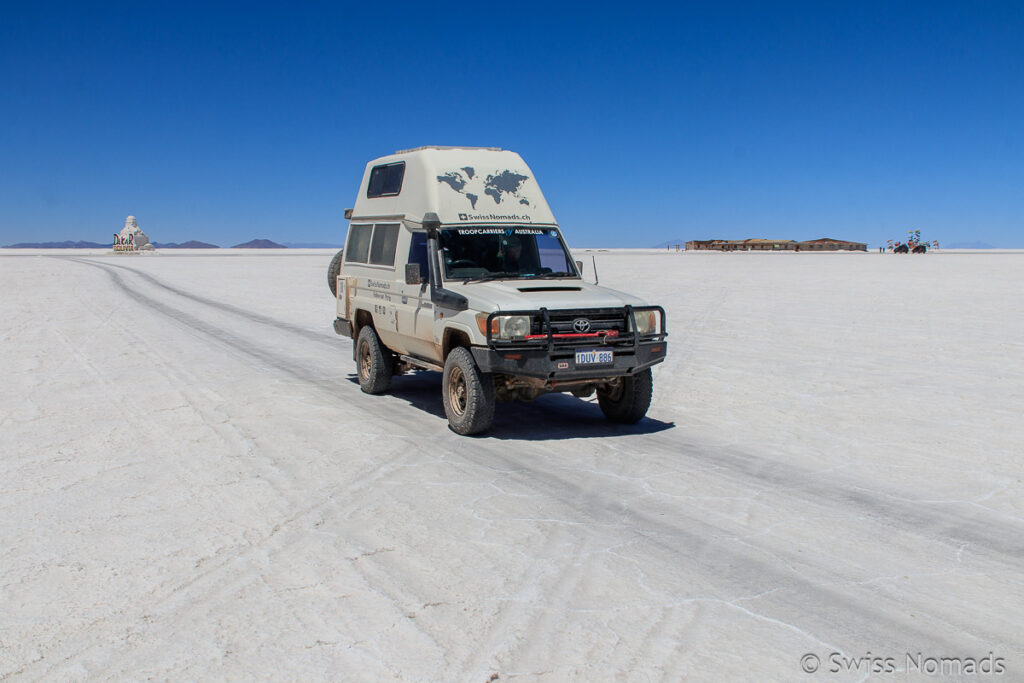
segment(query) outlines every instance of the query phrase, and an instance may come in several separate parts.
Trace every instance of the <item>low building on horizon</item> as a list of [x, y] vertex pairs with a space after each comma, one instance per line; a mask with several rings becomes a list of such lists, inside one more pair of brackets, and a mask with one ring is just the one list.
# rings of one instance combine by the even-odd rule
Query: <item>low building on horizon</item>
[[762, 238], [753, 238], [742, 240], [693, 240], [686, 242], [686, 250], [749, 251], [847, 251], [867, 251], [867, 244], [830, 238], [823, 238], [805, 241], [785, 240], [774, 240]]

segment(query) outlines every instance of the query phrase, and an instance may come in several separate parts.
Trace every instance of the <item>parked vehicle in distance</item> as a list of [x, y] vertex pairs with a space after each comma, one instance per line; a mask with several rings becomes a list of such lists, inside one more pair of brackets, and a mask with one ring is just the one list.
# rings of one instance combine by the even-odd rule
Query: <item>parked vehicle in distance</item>
[[579, 397], [595, 395], [607, 419], [628, 424], [639, 422], [648, 411], [653, 391], [652, 366], [664, 360], [667, 348], [665, 311], [634, 296], [582, 281], [582, 262], [574, 261], [531, 170], [516, 153], [495, 148], [422, 147], [375, 159], [367, 164], [354, 208], [345, 213], [350, 222], [345, 248], [332, 259], [327, 279], [337, 304], [335, 331], [354, 340], [353, 352], [362, 391], [376, 395], [387, 390], [394, 375], [421, 369], [442, 372], [442, 399], [451, 430], [464, 435], [483, 433], [492, 425], [496, 400], [531, 400], [547, 392], [570, 392]]

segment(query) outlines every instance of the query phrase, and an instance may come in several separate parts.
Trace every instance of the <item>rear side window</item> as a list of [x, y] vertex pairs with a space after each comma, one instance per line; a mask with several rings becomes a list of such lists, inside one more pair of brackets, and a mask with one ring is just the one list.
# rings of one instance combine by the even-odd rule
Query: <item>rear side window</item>
[[347, 246], [344, 253], [344, 257], [347, 262], [366, 263], [368, 258], [371, 238], [371, 234], [373, 226], [369, 224], [360, 224], [350, 226]]
[[405, 161], [372, 167], [366, 197], [371, 198], [387, 196], [395, 196], [400, 193], [404, 176]]
[[399, 224], [376, 224], [374, 228], [372, 243], [370, 251], [370, 263], [376, 265], [394, 266], [396, 247], [399, 230]]

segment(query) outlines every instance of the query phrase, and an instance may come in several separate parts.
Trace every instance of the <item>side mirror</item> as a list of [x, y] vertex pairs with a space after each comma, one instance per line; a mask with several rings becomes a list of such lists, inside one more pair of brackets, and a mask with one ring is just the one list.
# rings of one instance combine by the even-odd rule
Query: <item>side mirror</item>
[[420, 268], [419, 263], [409, 263], [405, 265], [405, 283], [409, 285], [417, 285], [422, 283], [422, 278], [420, 272]]
[[576, 260], [575, 263], [579, 273], [581, 277], [582, 277], [584, 270], [584, 265], [582, 260]]

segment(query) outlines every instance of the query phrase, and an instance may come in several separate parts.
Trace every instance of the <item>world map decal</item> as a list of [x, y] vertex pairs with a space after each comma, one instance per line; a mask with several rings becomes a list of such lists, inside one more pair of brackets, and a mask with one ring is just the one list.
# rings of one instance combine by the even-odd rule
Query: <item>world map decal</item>
[[530, 206], [530, 202], [521, 192], [524, 182], [530, 180], [528, 176], [506, 170], [483, 177], [477, 174], [473, 167], [467, 166], [437, 176], [438, 182], [446, 185], [456, 192], [465, 196], [470, 202], [473, 209], [477, 209], [477, 203], [482, 194], [490, 196], [498, 206], [504, 201], [511, 201], [526, 206]]

